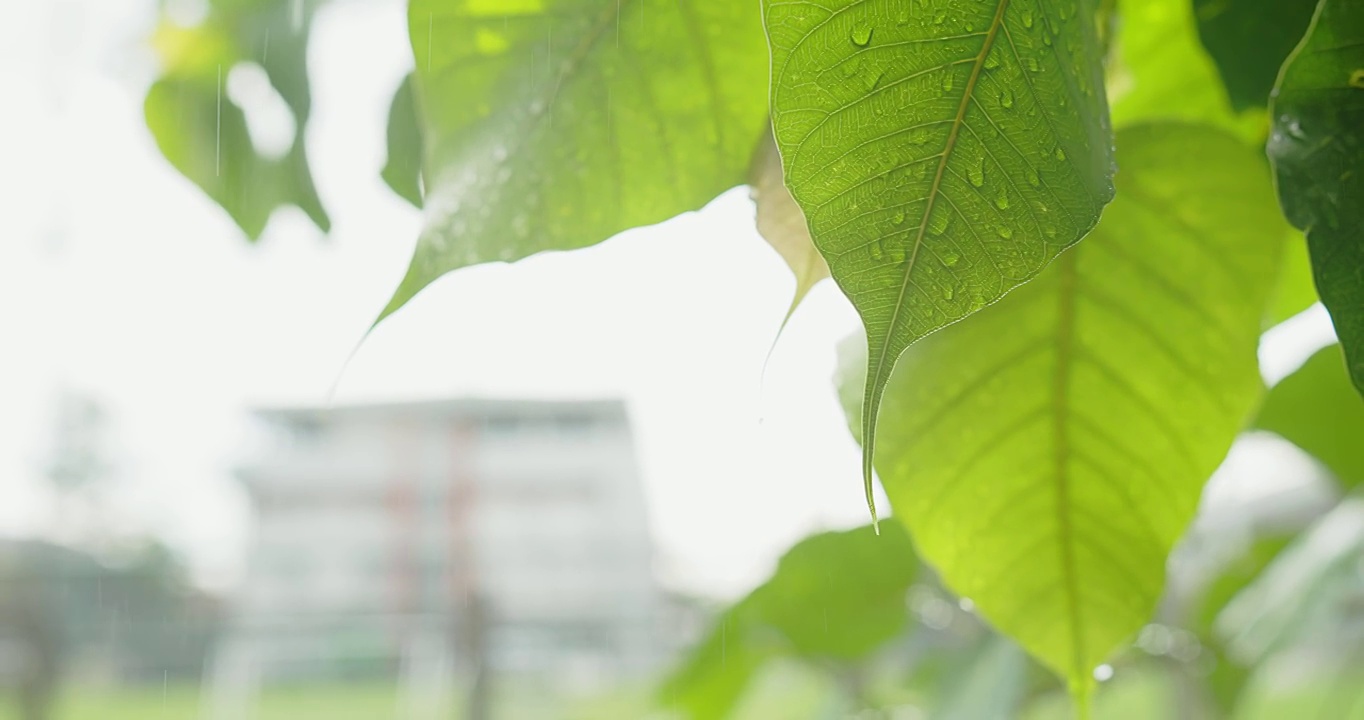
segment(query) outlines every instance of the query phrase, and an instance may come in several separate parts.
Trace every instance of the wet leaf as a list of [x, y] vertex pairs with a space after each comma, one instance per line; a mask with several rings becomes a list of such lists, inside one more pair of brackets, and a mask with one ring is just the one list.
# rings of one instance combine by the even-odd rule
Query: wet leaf
[[982, 309], [1034, 275], [1091, 229], [1111, 194], [1111, 141], [1102, 81], [1101, 54], [1089, 1], [1006, 0], [938, 7], [891, 0], [838, 0], [829, 3], [765, 0], [765, 21], [772, 48], [772, 113], [789, 189], [805, 212], [816, 246], [828, 261], [835, 280], [857, 308], [867, 330], [870, 353], [863, 414], [864, 480], [869, 507], [877, 412], [884, 386], [899, 355], [914, 341]]
[[[305, 59], [315, 3], [268, 0], [248, 4], [219, 0], [210, 4], [207, 19], [199, 26], [183, 29], [164, 20], [152, 40], [163, 64], [163, 74], [149, 89], [143, 105], [146, 122], [164, 157], [222, 207], [250, 239], [258, 239], [274, 209], [283, 205], [297, 205], [325, 232], [331, 223], [316, 193], [303, 141], [312, 106]], [[263, 152], [251, 138], [244, 112], [227, 93], [227, 84], [234, 68], [249, 61], [259, 65], [290, 110], [295, 127], [293, 142], [280, 157]]]
[[1364, 393], [1364, 5], [1350, 0], [1323, 0], [1306, 38], [1285, 65], [1272, 101], [1273, 131], [1266, 150], [1276, 171], [1280, 202], [1289, 222], [1306, 233], [1317, 291], [1333, 320], [1354, 385]]
[[1149, 618], [1162, 591], [1166, 556], [1195, 512], [1203, 484], [1224, 455], [1261, 393], [1256, 354], [1262, 316], [1283, 244], [1284, 228], [1273, 207], [1271, 188], [1255, 149], [1214, 128], [1174, 124], [1139, 125], [1118, 133], [1118, 195], [1089, 239], [1057, 260], [1035, 280], [972, 318], [919, 341], [904, 354], [887, 388], [877, 466], [897, 517], [909, 527], [922, 557], [990, 622], [1063, 677], [1083, 700], [1092, 683], [1091, 671]]
[[416, 65], [416, 92], [426, 147], [425, 225], [409, 270], [381, 317], [389, 315], [442, 274], [480, 262], [517, 260], [538, 252], [586, 247], [632, 227], [655, 223], [700, 207], [722, 191], [745, 183], [752, 150], [766, 123], [767, 107], [761, 92], [768, 64], [757, 4], [727, 0], [507, 0], [413, 0], [409, 7], [409, 27]]

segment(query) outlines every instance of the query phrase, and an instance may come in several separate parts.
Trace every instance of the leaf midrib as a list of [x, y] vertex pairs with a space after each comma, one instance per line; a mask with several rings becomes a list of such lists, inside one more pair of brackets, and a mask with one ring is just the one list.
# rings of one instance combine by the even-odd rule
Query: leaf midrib
[[1056, 496], [1056, 519], [1062, 576], [1072, 647], [1072, 681], [1081, 684], [1087, 682], [1084, 631], [1081, 623], [1078, 581], [1074, 550], [1074, 535], [1070, 517], [1073, 510], [1071, 504], [1069, 467], [1071, 452], [1069, 440], [1069, 400], [1072, 371], [1071, 364], [1074, 349], [1075, 301], [1078, 290], [1077, 255], [1073, 252], [1064, 254], [1060, 259], [1057, 310], [1056, 355], [1052, 392], [1054, 449], [1053, 466]]
[[885, 338], [882, 343], [873, 371], [869, 376], [868, 391], [864, 397], [863, 427], [864, 449], [863, 465], [865, 495], [875, 525], [876, 519], [872, 481], [877, 405], [881, 392], [875, 388], [884, 387], [889, 340], [898, 321], [932, 212], [936, 204], [948, 162], [954, 150], [960, 130], [965, 124], [965, 115], [986, 59], [1003, 24], [1004, 14], [1011, 0], [1000, 0], [979, 52], [975, 58], [970, 76], [963, 88], [963, 93], [932, 182], [920, 225], [916, 232], [896, 301], [892, 307]]

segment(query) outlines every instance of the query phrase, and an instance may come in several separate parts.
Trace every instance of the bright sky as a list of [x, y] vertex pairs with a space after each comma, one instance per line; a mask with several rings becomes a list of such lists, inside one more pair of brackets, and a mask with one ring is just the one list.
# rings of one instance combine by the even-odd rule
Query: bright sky
[[[307, 138], [319, 191], [335, 222], [330, 237], [322, 237], [297, 210], [277, 213], [259, 246], [249, 246], [225, 214], [162, 159], [143, 123], [140, 102], [156, 68], [145, 44], [155, 0], [48, 0], [0, 4], [0, 378], [0, 534], [27, 533], [43, 527], [52, 509], [39, 480], [60, 389], [89, 392], [112, 411], [122, 523], [159, 533], [187, 553], [203, 581], [228, 586], [241, 571], [250, 517], [230, 472], [242, 449], [245, 411], [255, 404], [322, 403], [350, 350], [396, 286], [411, 252], [421, 218], [379, 181], [388, 100], [411, 63], [401, 0], [335, 1], [318, 16], [311, 55], [315, 113]], [[370, 336], [344, 375], [335, 402], [456, 396], [623, 397], [630, 403], [663, 578], [673, 586], [711, 594], [733, 594], [761, 578], [784, 547], [813, 529], [865, 523], [857, 455], [831, 387], [835, 344], [857, 326], [855, 313], [830, 283], [815, 289], [787, 328], [759, 393], [762, 361], [794, 287], [789, 271], [752, 229], [752, 207], [742, 189], [725, 194], [700, 213], [629, 232], [588, 250], [466, 270], [446, 277]], [[1320, 309], [1304, 317], [1267, 362], [1278, 376], [1331, 336]]]

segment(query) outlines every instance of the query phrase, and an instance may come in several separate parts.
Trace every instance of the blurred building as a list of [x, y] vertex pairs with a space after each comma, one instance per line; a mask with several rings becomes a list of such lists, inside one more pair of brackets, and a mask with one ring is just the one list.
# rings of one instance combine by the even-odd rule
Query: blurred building
[[661, 601], [651, 570], [652, 549], [627, 414], [621, 402], [456, 401], [317, 409], [275, 409], [256, 412], [263, 438], [250, 461], [239, 470], [257, 513], [248, 574], [214, 666], [219, 686], [267, 681], [364, 677], [379, 674], [546, 673], [617, 677], [656, 670], [666, 650], [656, 643]]

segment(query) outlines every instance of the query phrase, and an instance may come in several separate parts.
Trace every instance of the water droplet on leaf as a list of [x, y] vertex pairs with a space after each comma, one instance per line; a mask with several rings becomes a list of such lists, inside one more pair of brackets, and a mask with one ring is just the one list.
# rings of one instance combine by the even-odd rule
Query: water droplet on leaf
[[998, 236], [1006, 240], [1013, 238], [1013, 231], [1010, 227], [1001, 225], [997, 229]]
[[861, 47], [866, 47], [870, 43], [873, 33], [873, 27], [870, 25], [859, 25], [853, 28], [851, 35], [851, 39], [854, 45]]

